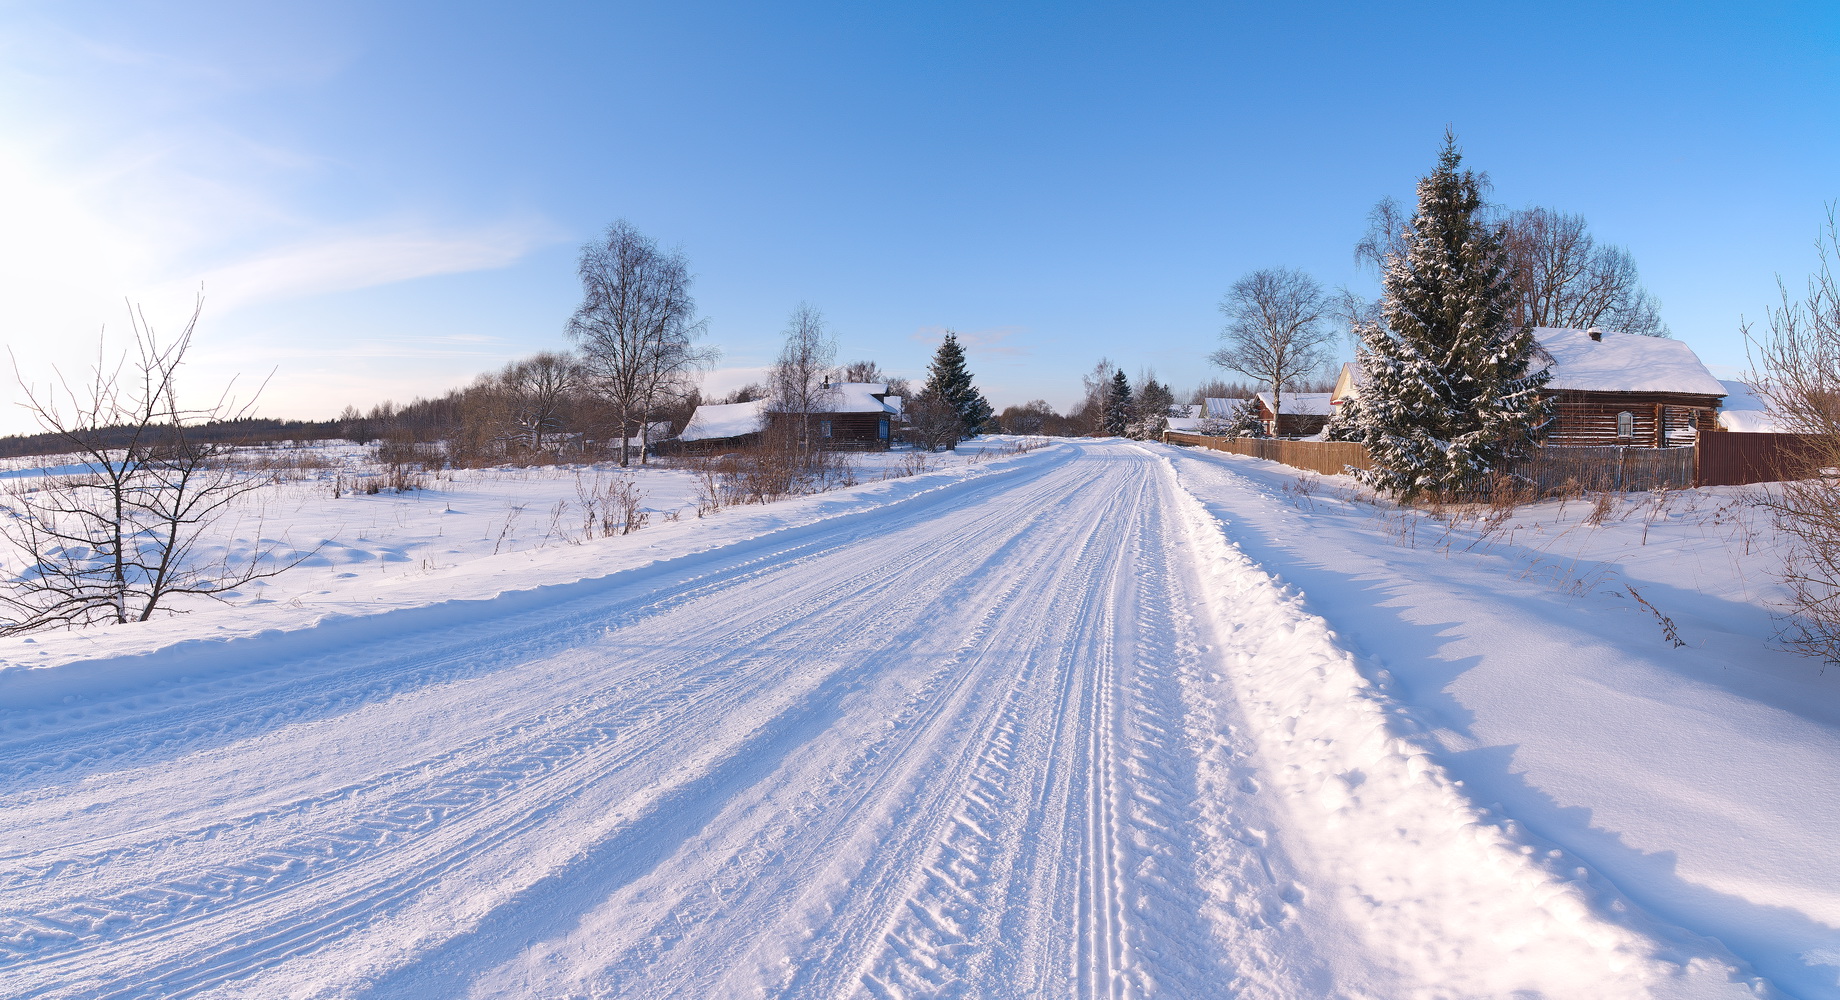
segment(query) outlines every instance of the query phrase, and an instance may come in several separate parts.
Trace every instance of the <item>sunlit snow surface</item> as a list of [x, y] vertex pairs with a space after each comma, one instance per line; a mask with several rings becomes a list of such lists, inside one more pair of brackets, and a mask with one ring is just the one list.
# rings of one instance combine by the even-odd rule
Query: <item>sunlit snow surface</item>
[[[1489, 539], [1416, 522], [1268, 463], [1119, 442], [1079, 442], [973, 462], [994, 441], [911, 478], [876, 479], [903, 457], [876, 456], [852, 489], [697, 517], [693, 475], [643, 472], [652, 523], [633, 535], [589, 539], [567, 526], [576, 470], [470, 472], [422, 493], [332, 498], [323, 481], [282, 484], [244, 523], [315, 558], [241, 601], [142, 626], [0, 641], [0, 917], [0, 994], [42, 996], [524, 997], [627, 996], [1713, 997], [1835, 995], [1834, 778], [1840, 778], [1833, 679], [1764, 646], [1773, 536], [1711, 495], [1688, 493], [1584, 527], [1585, 506], [1536, 505]], [[1657, 618], [1624, 595], [1630, 586], [1677, 621], [1686, 649], [1663, 644]]]

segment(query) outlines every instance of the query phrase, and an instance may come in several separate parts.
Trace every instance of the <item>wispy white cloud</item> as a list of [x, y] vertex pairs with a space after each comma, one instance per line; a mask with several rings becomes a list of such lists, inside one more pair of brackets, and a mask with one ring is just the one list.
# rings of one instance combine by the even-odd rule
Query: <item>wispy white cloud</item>
[[[1014, 340], [1027, 332], [1027, 328], [1019, 326], [1007, 326], [976, 330], [951, 330], [966, 349], [979, 354], [1013, 358], [1031, 355], [1035, 349], [1031, 346]], [[935, 346], [942, 342], [949, 328], [928, 326], [922, 327], [910, 336], [912, 340], [930, 346]]]
[[199, 280], [215, 308], [230, 311], [249, 304], [378, 286], [438, 275], [495, 269], [513, 264], [534, 247], [556, 238], [555, 228], [539, 220], [518, 220], [470, 230], [428, 231], [388, 231], [334, 235], [319, 240], [265, 250], [203, 272]]
[[[44, 376], [55, 365], [73, 371], [93, 356], [99, 329], [125, 330], [125, 299], [141, 304], [155, 325], [171, 333], [203, 289], [211, 359], [198, 358], [201, 376], [233, 361], [241, 371], [264, 371], [286, 361], [335, 385], [360, 373], [322, 362], [331, 354], [368, 358], [381, 375], [389, 375], [387, 357], [416, 358], [418, 364], [394, 366], [405, 379], [465, 375], [511, 351], [489, 339], [375, 338], [361, 344], [285, 344], [236, 318], [252, 307], [444, 275], [500, 269], [563, 237], [559, 227], [531, 213], [487, 217], [425, 205], [410, 211], [379, 198], [342, 198], [338, 152], [288, 144], [269, 130], [248, 131], [214, 110], [224, 93], [311, 86], [336, 75], [357, 47], [335, 27], [307, 45], [265, 44], [286, 34], [252, 14], [241, 30], [265, 35], [258, 46], [219, 37], [213, 49], [179, 39], [163, 46], [141, 46], [43, 21], [0, 17], [0, 133], [8, 136], [0, 157], [0, 337], [28, 375]], [[20, 429], [12, 381], [0, 370], [0, 434]], [[313, 397], [307, 382], [284, 374], [280, 383], [303, 401]], [[332, 23], [308, 12], [310, 24]]]

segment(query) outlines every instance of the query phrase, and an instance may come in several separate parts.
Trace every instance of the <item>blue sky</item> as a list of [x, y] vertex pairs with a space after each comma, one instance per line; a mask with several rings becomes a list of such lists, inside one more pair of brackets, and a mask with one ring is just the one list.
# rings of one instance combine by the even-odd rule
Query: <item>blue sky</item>
[[[444, 390], [520, 354], [563, 346], [577, 246], [618, 216], [690, 255], [710, 338], [725, 354], [711, 387], [729, 386], [771, 358], [788, 311], [809, 300], [831, 319], [844, 355], [917, 375], [944, 328], [960, 330], [992, 402], [1072, 401], [1081, 374], [1102, 354], [1185, 388], [1209, 376], [1225, 287], [1251, 269], [1283, 264], [1372, 293], [1349, 253], [1378, 197], [1408, 198], [1448, 123], [1500, 202], [1583, 213], [1600, 239], [1629, 247], [1674, 332], [1716, 365], [1743, 365], [1738, 323], [1772, 303], [1777, 274], [1797, 283], [1812, 264], [1815, 228], [1840, 191], [1840, 7], [1503, 4], [1397, 6], [1013, 4], [72, 4], [0, 5], [0, 313], [0, 335], [32, 379], [92, 355], [98, 330], [124, 330], [124, 297], [140, 302], [160, 329], [176, 328], [201, 282], [208, 297], [191, 376], [198, 388], [275, 371], [262, 412], [303, 418]], [[25, 427], [8, 405], [0, 432]]]

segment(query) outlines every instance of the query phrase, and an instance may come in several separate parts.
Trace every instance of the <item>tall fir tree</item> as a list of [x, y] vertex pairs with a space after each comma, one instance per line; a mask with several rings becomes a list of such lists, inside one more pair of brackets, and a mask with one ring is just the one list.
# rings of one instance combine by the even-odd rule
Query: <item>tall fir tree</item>
[[994, 411], [974, 383], [966, 363], [965, 355], [955, 333], [948, 331], [929, 366], [928, 378], [921, 392], [940, 402], [957, 418], [959, 437], [974, 436], [986, 428], [994, 418]]
[[1160, 383], [1153, 377], [1146, 377], [1144, 382], [1135, 392], [1134, 404], [1135, 414], [1129, 430], [1132, 437], [1141, 440], [1158, 440], [1167, 428], [1168, 418], [1175, 403], [1174, 395], [1167, 385]]
[[1132, 392], [1124, 372], [1120, 368], [1114, 375], [1106, 400], [1102, 429], [1106, 435], [1122, 436], [1126, 434], [1135, 415], [1135, 407]]
[[1402, 238], [1402, 251], [1387, 258], [1381, 321], [1361, 324], [1361, 436], [1376, 466], [1362, 478], [1403, 498], [1473, 494], [1485, 488], [1491, 474], [1528, 455], [1550, 420], [1552, 403], [1542, 391], [1551, 373], [1534, 365], [1537, 348], [1531, 326], [1515, 322], [1517, 304], [1500, 231], [1483, 218], [1477, 176], [1462, 169], [1454, 135], [1447, 131], [1438, 167], [1417, 184], [1418, 208]]

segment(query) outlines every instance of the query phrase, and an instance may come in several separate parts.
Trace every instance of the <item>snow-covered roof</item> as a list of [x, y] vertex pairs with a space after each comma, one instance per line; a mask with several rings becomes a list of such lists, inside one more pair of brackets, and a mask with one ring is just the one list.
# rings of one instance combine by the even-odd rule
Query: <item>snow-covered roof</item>
[[[1287, 393], [1281, 397], [1282, 414], [1291, 415], [1328, 415], [1332, 412], [1331, 403], [1332, 393]], [[1272, 393], [1262, 392], [1257, 395], [1265, 410], [1272, 410]]]
[[885, 400], [876, 397], [887, 393], [888, 387], [881, 383], [837, 383], [832, 385], [830, 395], [819, 402], [817, 409], [822, 412], [841, 413], [900, 413], [899, 403], [891, 407]]
[[[768, 399], [750, 402], [730, 404], [706, 404], [698, 407], [679, 439], [686, 442], [737, 437], [758, 432], [763, 429], [772, 404]], [[903, 399], [898, 396], [876, 397], [887, 392], [887, 385], [880, 383], [835, 383], [817, 403], [816, 413], [880, 413], [897, 416], [903, 412]]]
[[1246, 400], [1241, 398], [1230, 398], [1206, 397], [1205, 405], [1206, 416], [1218, 419], [1232, 419]]
[[1177, 416], [1167, 418], [1166, 428], [1171, 431], [1194, 432], [1199, 430], [1205, 418], [1199, 417], [1181, 417]]
[[758, 432], [764, 428], [768, 400], [728, 404], [706, 404], [697, 407], [679, 439], [686, 442], [737, 437]]
[[1602, 333], [1602, 341], [1593, 341], [1585, 330], [1541, 327], [1533, 331], [1541, 349], [1551, 361], [1553, 376], [1547, 388], [1561, 390], [1611, 392], [1661, 392], [1724, 396], [1727, 388], [1708, 371], [1688, 345], [1676, 340], [1608, 331]]
[[1719, 425], [1726, 430], [1741, 432], [1790, 432], [1791, 428], [1773, 405], [1767, 391], [1738, 380], [1720, 380], [1727, 391], [1726, 398], [1721, 402], [1718, 418]]

